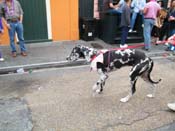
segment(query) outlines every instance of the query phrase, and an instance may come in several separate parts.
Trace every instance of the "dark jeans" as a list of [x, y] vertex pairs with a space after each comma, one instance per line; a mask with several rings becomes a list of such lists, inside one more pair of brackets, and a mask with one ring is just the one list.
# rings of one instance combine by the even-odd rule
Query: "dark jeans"
[[162, 28], [161, 26], [159, 40], [161, 40], [162, 41], [164, 37], [165, 36], [166, 36], [165, 39], [168, 39], [169, 35], [168, 32], [169, 34], [169, 23], [168, 22], [164, 22]]
[[2, 54], [0, 50], [0, 58], [2, 58]]
[[129, 27], [128, 26], [124, 26], [122, 27], [121, 28], [122, 32], [121, 37], [121, 45], [123, 45], [127, 42], [126, 41], [128, 35]]

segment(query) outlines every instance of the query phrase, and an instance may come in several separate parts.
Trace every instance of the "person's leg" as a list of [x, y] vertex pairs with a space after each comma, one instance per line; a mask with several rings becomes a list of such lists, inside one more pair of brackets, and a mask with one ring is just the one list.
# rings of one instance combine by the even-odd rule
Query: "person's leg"
[[145, 19], [144, 22], [144, 39], [145, 49], [148, 50], [151, 48], [151, 32], [153, 28], [154, 24], [154, 20], [150, 19]]
[[151, 47], [149, 45], [151, 41], [150, 38], [150, 23], [148, 19], [144, 19], [144, 31], [143, 29], [144, 39], [145, 49], [149, 49]]
[[122, 13], [118, 10], [114, 9], [111, 9], [107, 11], [109, 13], [116, 14], [120, 14]]
[[125, 43], [125, 27], [124, 26], [120, 29], [122, 30], [121, 39], [121, 45], [124, 45]]
[[131, 19], [131, 31], [133, 31], [135, 23], [136, 18], [138, 13], [134, 12], [133, 13]]
[[163, 23], [163, 25], [160, 29], [160, 34], [159, 39], [161, 42], [164, 38], [165, 35], [167, 37], [168, 28], [168, 24], [167, 23]]
[[23, 31], [23, 27], [22, 23], [19, 23], [18, 21], [16, 28], [17, 36], [19, 40], [19, 44], [20, 46], [21, 52], [26, 52], [26, 49], [24, 41]]
[[4, 61], [4, 59], [2, 55], [1, 50], [0, 51], [0, 62]]
[[170, 32], [170, 36], [174, 35], [175, 33], [175, 29], [171, 29]]
[[12, 53], [17, 51], [16, 50], [16, 49], [14, 41], [15, 33], [15, 24], [14, 23], [10, 23], [10, 26], [12, 28], [8, 30], [10, 42], [10, 45]]
[[122, 31], [121, 40], [121, 44], [122, 46], [126, 44], [126, 40], [128, 35], [128, 28], [129, 27], [125, 26], [123, 28], [122, 26]]

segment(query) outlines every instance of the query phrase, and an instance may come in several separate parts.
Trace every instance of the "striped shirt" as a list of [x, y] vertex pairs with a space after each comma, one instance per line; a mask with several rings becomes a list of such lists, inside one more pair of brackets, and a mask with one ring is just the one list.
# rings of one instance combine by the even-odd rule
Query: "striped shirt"
[[22, 14], [23, 16], [23, 11], [20, 4], [17, 0], [12, 0], [12, 2], [11, 7], [8, 7], [6, 2], [3, 3], [3, 5], [5, 17], [6, 20], [14, 19], [18, 19]]

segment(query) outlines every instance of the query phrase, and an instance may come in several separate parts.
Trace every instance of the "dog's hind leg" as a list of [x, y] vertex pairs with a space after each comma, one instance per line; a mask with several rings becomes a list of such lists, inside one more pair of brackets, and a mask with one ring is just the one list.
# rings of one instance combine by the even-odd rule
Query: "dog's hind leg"
[[143, 69], [141, 68], [142, 66], [143, 65], [139, 64], [135, 66], [131, 69], [130, 76], [131, 90], [131, 92], [125, 97], [120, 99], [121, 102], [125, 102], [129, 101], [129, 100], [133, 95], [136, 91], [136, 82], [140, 73], [140, 71]]
[[131, 92], [125, 97], [120, 99], [120, 101], [124, 103], [128, 101], [130, 101], [128, 100], [132, 97], [136, 90], [135, 85], [138, 78], [139, 77], [134, 77], [132, 78], [131, 79]]
[[97, 70], [99, 75], [100, 75], [100, 79], [95, 83], [93, 87], [93, 91], [97, 93], [101, 93], [103, 90], [103, 88], [105, 84], [105, 82], [108, 77], [108, 76], [101, 68]]
[[152, 92], [153, 93], [147, 94], [147, 97], [151, 98], [155, 97], [156, 87], [156, 85], [155, 84], [150, 82], [148, 77], [149, 73], [148, 71], [146, 72], [145, 73], [141, 75], [141, 78], [150, 85]]

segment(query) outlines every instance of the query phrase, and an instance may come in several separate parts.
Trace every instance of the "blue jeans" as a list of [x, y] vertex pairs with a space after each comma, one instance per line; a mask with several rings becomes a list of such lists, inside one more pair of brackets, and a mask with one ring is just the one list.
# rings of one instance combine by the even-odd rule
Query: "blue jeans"
[[143, 14], [140, 14], [138, 11], [138, 13], [134, 12], [132, 13], [131, 22], [131, 29], [133, 30], [137, 16], [139, 14], [141, 15], [142, 19], [142, 24], [144, 20]]
[[117, 10], [115, 9], [110, 9], [106, 12], [114, 14], [121, 14], [123, 12], [119, 9]]
[[175, 34], [175, 29], [170, 29], [169, 33], [169, 37]]
[[19, 40], [19, 44], [21, 52], [25, 52], [26, 50], [25, 43], [24, 42], [23, 31], [23, 27], [22, 23], [18, 22], [8, 22], [10, 25], [11, 29], [8, 30], [10, 40], [10, 44], [11, 50], [12, 52], [16, 52], [16, 49], [14, 41], [15, 35], [16, 32], [17, 34], [17, 36]]
[[2, 58], [2, 54], [0, 49], [0, 58]]
[[144, 35], [144, 39], [145, 49], [150, 49], [151, 47], [151, 32], [155, 23], [155, 20], [151, 19], [144, 19], [144, 30], [143, 31]]
[[121, 45], [122, 45], [126, 44], [126, 40], [128, 35], [129, 27], [128, 26], [124, 26], [122, 27], [121, 28], [122, 32], [121, 37]]

